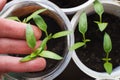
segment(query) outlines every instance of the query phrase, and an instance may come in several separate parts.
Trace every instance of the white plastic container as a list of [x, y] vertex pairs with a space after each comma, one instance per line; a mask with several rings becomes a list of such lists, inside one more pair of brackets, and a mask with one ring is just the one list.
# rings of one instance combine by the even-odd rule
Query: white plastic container
[[[69, 30], [71, 30], [72, 29], [71, 24], [69, 20], [65, 14], [62, 10], [52, 3], [48, 1], [47, 2], [43, 0], [14, 0], [12, 1], [7, 4], [6, 5], [0, 13], [0, 17], [4, 18], [13, 14], [14, 11], [25, 6], [33, 6], [33, 7], [37, 5], [38, 6], [40, 7], [38, 8], [46, 8], [48, 9], [48, 14], [51, 13], [53, 14], [49, 16], [54, 17], [55, 20], [58, 20], [59, 24], [65, 26], [64, 29]], [[3, 76], [3, 80], [5, 79], [10, 80], [51, 80], [58, 76], [66, 67], [68, 64], [71, 58], [72, 54], [72, 52], [69, 52], [68, 48], [72, 45], [74, 41], [74, 39], [72, 39], [73, 37], [72, 33], [71, 35], [68, 35], [66, 40], [67, 44], [66, 42], [67, 45], [66, 46], [67, 48], [66, 48], [63, 60], [59, 61], [61, 62], [56, 66], [58, 67], [53, 68], [55, 69], [49, 72], [44, 74], [45, 75], [40, 76], [36, 73], [34, 77], [33, 75], [33, 74], [30, 74], [28, 75], [25, 73], [16, 73], [4, 74]], [[33, 8], [33, 12], [34, 10], [36, 8]], [[47, 13], [45, 14], [46, 16], [47, 14]], [[23, 10], [22, 13], [24, 12]], [[27, 76], [23, 76], [26, 75], [27, 75]], [[30, 11], [32, 11], [31, 9]], [[19, 13], [18, 15], [20, 15]], [[33, 77], [31, 77], [31, 76], [33, 76]]]
[[111, 1], [115, 2], [120, 3], [120, 0], [99, 0], [102, 1]]
[[[76, 64], [79, 68], [81, 70], [89, 76], [90, 76], [96, 79], [97, 80], [119, 80], [120, 76], [120, 66], [119, 66], [113, 70], [113, 72], [109, 75], [108, 73], [104, 72], [98, 72], [91, 69], [83, 64], [78, 57], [76, 52], [75, 51], [72, 57], [72, 58]], [[104, 6], [105, 12], [115, 15], [119, 17], [120, 17], [120, 5], [118, 3], [111, 1], [106, 1], [108, 0], [104, 1], [106, 0], [102, 1], [102, 2]], [[94, 10], [93, 5], [92, 5], [90, 6], [89, 6], [84, 9], [78, 10], [80, 11], [76, 13], [73, 17], [71, 21], [72, 26], [75, 31], [75, 29], [78, 23], [80, 14], [83, 12], [81, 11], [84, 11], [88, 14], [93, 12]]]
[[93, 0], [88, 0], [88, 1], [78, 6], [70, 8], [61, 8], [63, 11], [64, 12], [69, 15], [70, 14], [72, 14], [83, 8], [85, 8], [85, 7], [90, 5], [95, 1]]

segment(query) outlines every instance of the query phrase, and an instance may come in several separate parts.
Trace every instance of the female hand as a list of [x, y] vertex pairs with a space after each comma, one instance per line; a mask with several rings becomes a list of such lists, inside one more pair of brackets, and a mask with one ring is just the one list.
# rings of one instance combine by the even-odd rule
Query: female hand
[[[25, 30], [26, 24], [17, 22], [15, 21], [5, 19], [1, 18], [0, 19], [0, 54], [28, 54], [32, 52], [32, 51], [28, 46], [25, 39]], [[1, 73], [12, 72], [28, 72], [39, 71], [43, 70], [46, 66], [46, 62], [44, 58], [38, 58], [34, 60], [28, 62], [22, 63], [18, 60], [22, 59], [19, 57], [8, 56], [0, 55], [0, 73], [3, 74]], [[33, 26], [32, 26], [37, 40], [37, 44], [35, 48], [36, 48], [40, 45], [41, 41], [39, 40], [41, 36], [41, 32], [37, 27]], [[6, 0], [0, 0], [0, 9], [1, 11], [6, 2]]]

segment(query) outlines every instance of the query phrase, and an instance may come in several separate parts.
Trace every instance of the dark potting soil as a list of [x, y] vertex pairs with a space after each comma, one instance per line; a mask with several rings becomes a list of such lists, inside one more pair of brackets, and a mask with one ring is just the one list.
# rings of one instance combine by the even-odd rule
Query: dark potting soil
[[7, 2], [13, 1], [11, 0], [7, 0]]
[[[103, 47], [103, 36], [106, 31], [110, 36], [112, 41], [112, 51], [110, 52], [110, 56], [108, 56], [112, 59], [111, 61], [113, 65], [113, 68], [117, 68], [115, 67], [120, 66], [120, 18], [107, 13], [104, 13], [103, 18], [103, 22], [108, 22], [108, 25], [104, 32], [100, 32], [98, 29], [97, 23], [96, 25], [94, 22], [95, 21], [99, 21], [99, 19], [98, 15], [94, 14], [89, 15], [88, 18], [88, 32], [86, 34], [86, 38], [91, 40], [92, 41], [88, 42], [86, 48], [83, 47], [76, 50], [76, 52], [81, 61], [88, 67], [96, 71], [102, 72], [106, 72], [105, 71], [103, 66], [104, 62], [102, 59], [103, 58], [105, 58], [105, 53]], [[78, 28], [76, 28], [75, 33], [75, 42], [81, 41], [82, 35], [78, 32]]]
[[60, 0], [49, 0], [59, 6], [61, 8], [68, 8], [75, 7], [84, 3], [89, 0], [62, 0], [64, 1]]
[[67, 19], [71, 20], [75, 14], [70, 14], [66, 16], [69, 18]]

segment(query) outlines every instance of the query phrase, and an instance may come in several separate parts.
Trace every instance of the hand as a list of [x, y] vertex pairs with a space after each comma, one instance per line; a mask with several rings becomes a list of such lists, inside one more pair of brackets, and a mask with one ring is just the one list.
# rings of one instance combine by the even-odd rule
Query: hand
[[[28, 47], [28, 46], [25, 39], [25, 30], [26, 24], [17, 22], [15, 21], [5, 19], [1, 18], [0, 19], [0, 54], [28, 54], [32, 52], [32, 49]], [[13, 72], [27, 72], [40, 71], [44, 69], [46, 65], [46, 62], [44, 58], [38, 58], [34, 60], [28, 62], [22, 63], [18, 61], [22, 58], [19, 57], [7, 56], [0, 55], [0, 73]], [[35, 48], [35, 49], [40, 45], [41, 41], [39, 40], [41, 36], [42, 33], [41, 32], [37, 27], [33, 26], [32, 26], [37, 40], [37, 44]], [[0, 7], [1, 10], [4, 4], [5, 4], [6, 0], [0, 0], [0, 5], [3, 5], [1, 6]]]
[[1, 11], [7, 1], [5, 0], [0, 0], [0, 11]]

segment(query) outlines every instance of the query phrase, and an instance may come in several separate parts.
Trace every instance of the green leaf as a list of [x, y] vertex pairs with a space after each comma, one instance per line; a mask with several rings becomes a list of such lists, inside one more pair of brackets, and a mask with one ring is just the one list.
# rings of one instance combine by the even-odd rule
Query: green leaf
[[96, 13], [100, 16], [103, 14], [104, 10], [103, 5], [97, 0], [95, 0], [94, 3], [94, 8]]
[[41, 9], [36, 11], [26, 18], [25, 23], [27, 23], [29, 21], [35, 16], [47, 10], [48, 9]]
[[102, 23], [97, 21], [94, 22], [97, 23], [100, 31], [101, 31], [101, 32], [105, 30], [108, 24], [109, 23], [104, 23], [106, 22]]
[[35, 51], [31, 53], [30, 56], [31, 57], [37, 57], [37, 52], [39, 51]]
[[64, 59], [62, 57], [55, 53], [50, 51], [43, 51], [38, 55], [45, 58], [55, 59], [53, 60], [59, 60]]
[[36, 44], [36, 38], [35, 38], [33, 30], [31, 25], [29, 24], [27, 24], [26, 31], [26, 39], [27, 43], [30, 48], [34, 48]]
[[111, 74], [112, 70], [112, 63], [108, 62], [105, 62], [104, 65], [104, 67], [107, 73], [110, 74]]
[[90, 39], [86, 39], [85, 42], [90, 42], [91, 40]]
[[33, 19], [35, 23], [40, 29], [46, 33], [46, 35], [48, 35], [47, 30], [47, 25], [43, 19], [40, 15], [35, 15], [33, 18]]
[[20, 62], [26, 62], [34, 59], [34, 57], [30, 57], [30, 55], [29, 55], [25, 57], [20, 60]]
[[21, 21], [18, 17], [14, 16], [10, 17], [8, 17], [6, 18], [12, 20], [16, 21], [21, 22]]
[[79, 21], [79, 25], [78, 29], [79, 27], [79, 32], [82, 32], [80, 33], [85, 34], [86, 33], [88, 24], [87, 23], [87, 16], [85, 12], [83, 12], [80, 17]]
[[22, 22], [25, 23], [27, 23], [26, 19], [28, 18], [24, 18]]
[[103, 44], [104, 50], [106, 53], [110, 53], [110, 52], [112, 49], [112, 44], [110, 36], [106, 33], [104, 35], [104, 40]]
[[45, 38], [44, 39], [42, 42], [40, 46], [40, 49], [42, 47], [44, 49], [49, 39], [50, 41], [52, 34], [51, 34]]
[[62, 32], [58, 32], [53, 35], [52, 38], [58, 38], [69, 35], [69, 34], [73, 32], [69, 31], [60, 31]]
[[76, 43], [72, 46], [71, 46], [69, 50], [74, 50], [79, 48], [85, 45], [85, 43], [83, 42], [78, 42]]
[[38, 48], [38, 49], [31, 53], [30, 56], [31, 57], [37, 57], [39, 53], [40, 53], [45, 49], [41, 48]]
[[106, 61], [110, 61], [112, 59], [110, 58], [104, 58], [101, 60]]

